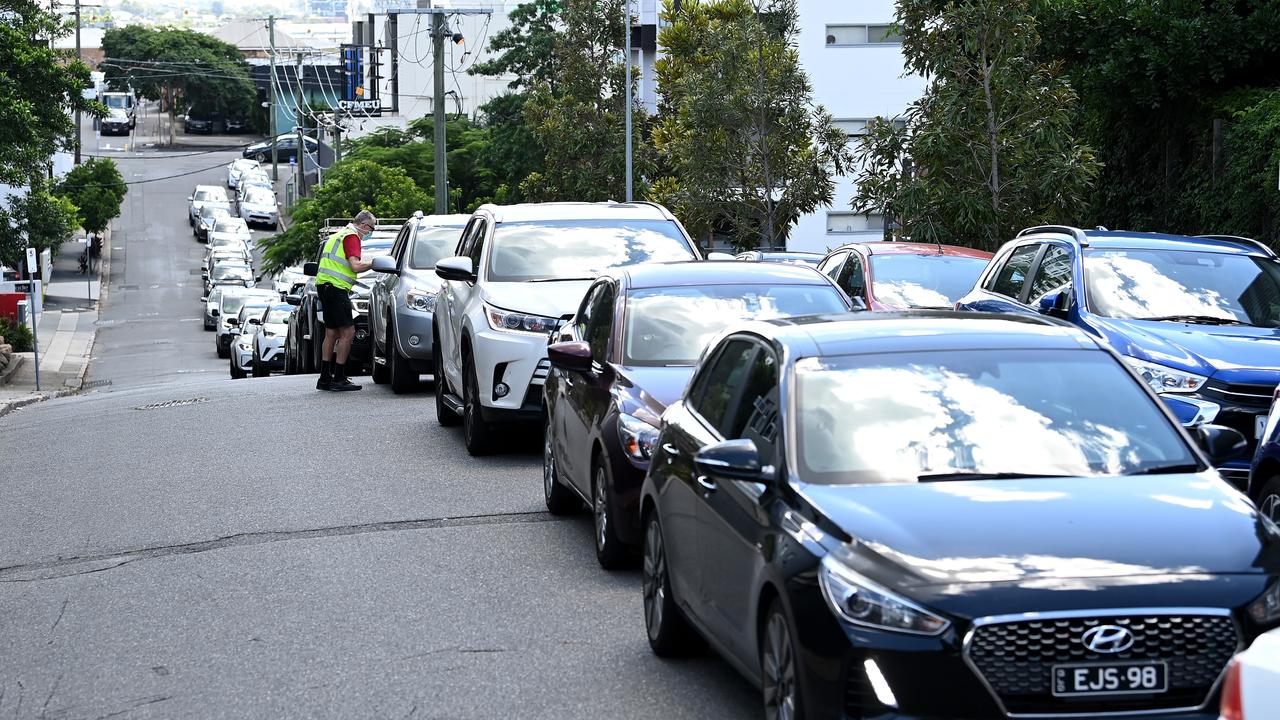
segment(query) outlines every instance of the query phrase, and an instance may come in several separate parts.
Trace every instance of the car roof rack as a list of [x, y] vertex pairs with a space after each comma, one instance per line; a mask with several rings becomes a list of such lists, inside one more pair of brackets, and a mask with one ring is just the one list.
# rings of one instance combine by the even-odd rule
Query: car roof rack
[[1206, 234], [1194, 236], [1201, 239], [1209, 239], [1235, 242], [1252, 246], [1259, 249], [1271, 257], [1276, 257], [1276, 252], [1269, 246], [1261, 241], [1255, 239], [1242, 236], [1219, 234]]
[[1017, 234], [1018, 238], [1034, 234], [1046, 233], [1063, 234], [1071, 236], [1074, 239], [1082, 246], [1088, 246], [1089, 243], [1084, 231], [1076, 227], [1064, 225], [1043, 225], [1025, 228]]

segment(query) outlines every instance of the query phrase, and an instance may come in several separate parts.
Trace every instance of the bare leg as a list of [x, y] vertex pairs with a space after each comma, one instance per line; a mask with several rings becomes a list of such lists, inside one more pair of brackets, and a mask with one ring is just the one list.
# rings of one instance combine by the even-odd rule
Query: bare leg
[[340, 330], [326, 327], [322, 344], [322, 360], [327, 362], [333, 359], [335, 348], [335, 344], [339, 336]]
[[345, 365], [347, 361], [355, 332], [354, 326], [347, 326], [336, 331], [337, 335], [337, 341], [334, 347], [336, 358], [337, 365]]

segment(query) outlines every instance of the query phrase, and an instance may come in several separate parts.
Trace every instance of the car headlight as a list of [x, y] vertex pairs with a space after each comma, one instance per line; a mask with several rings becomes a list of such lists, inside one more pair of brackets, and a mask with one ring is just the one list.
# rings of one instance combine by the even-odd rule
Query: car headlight
[[542, 334], [546, 334], [555, 329], [559, 323], [557, 319], [503, 310], [485, 304], [486, 315], [490, 325], [494, 330], [510, 332], [522, 332]]
[[354, 310], [356, 314], [367, 314], [368, 310], [368, 299], [354, 299], [352, 302]]
[[423, 312], [434, 312], [436, 305], [436, 293], [411, 291], [406, 294], [406, 303], [411, 309]]
[[1142, 377], [1156, 393], [1190, 393], [1199, 390], [1208, 379], [1202, 376], [1178, 370], [1125, 355], [1124, 360]]
[[851, 624], [896, 632], [929, 635], [937, 635], [943, 632], [950, 623], [908, 600], [872, 582], [852, 569], [845, 560], [851, 553], [847, 547], [842, 546], [824, 556], [819, 571], [820, 583], [825, 601], [838, 617]]
[[1268, 625], [1280, 621], [1280, 580], [1270, 586], [1265, 593], [1248, 606], [1247, 610], [1251, 618], [1260, 625]]
[[252, 341], [242, 341], [238, 344], [240, 348], [245, 351], [252, 351]]
[[618, 429], [620, 442], [623, 449], [632, 459], [642, 462], [648, 462], [652, 455], [652, 451], [659, 434], [659, 430], [651, 424], [632, 415], [620, 412], [618, 420]]

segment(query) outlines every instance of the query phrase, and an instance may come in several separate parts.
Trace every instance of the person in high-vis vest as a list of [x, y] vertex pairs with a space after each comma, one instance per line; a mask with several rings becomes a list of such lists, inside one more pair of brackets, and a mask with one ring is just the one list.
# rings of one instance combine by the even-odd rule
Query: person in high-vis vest
[[352, 383], [347, 377], [345, 368], [355, 331], [353, 310], [350, 294], [359, 273], [370, 270], [372, 263], [361, 258], [361, 242], [371, 234], [377, 223], [376, 217], [368, 211], [362, 211], [353, 218], [352, 223], [327, 238], [322, 246], [316, 281], [317, 294], [324, 317], [325, 332], [323, 341], [320, 374], [316, 387], [321, 390], [344, 391], [360, 390], [362, 386]]

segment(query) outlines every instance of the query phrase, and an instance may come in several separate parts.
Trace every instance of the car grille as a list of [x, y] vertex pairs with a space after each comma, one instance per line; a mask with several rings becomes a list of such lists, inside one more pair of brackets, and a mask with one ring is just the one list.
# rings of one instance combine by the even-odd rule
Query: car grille
[[544, 385], [549, 374], [550, 368], [550, 361], [546, 358], [542, 358], [538, 363], [533, 373], [530, 383], [531, 386], [540, 386]]
[[849, 670], [845, 685], [844, 698], [844, 711], [846, 716], [850, 718], [861, 718], [882, 712], [884, 708], [875, 697], [874, 691], [859, 666], [854, 665]]
[[1265, 412], [1270, 408], [1276, 385], [1272, 384], [1257, 384], [1229, 383], [1218, 380], [1209, 380], [1199, 393], [1206, 398], [1224, 405], [1254, 409]]
[[[1199, 707], [1205, 702], [1226, 665], [1241, 645], [1233, 622], [1227, 615], [1157, 614], [1029, 619], [978, 625], [965, 646], [966, 659], [981, 676], [1010, 714], [1119, 712]], [[1168, 663], [1168, 692], [1158, 694], [1070, 698], [1055, 698], [1050, 688], [1052, 665], [1064, 663], [1128, 661], [1159, 660]], [[1086, 630], [1104, 623], [1129, 628], [1136, 641], [1128, 651], [1114, 654], [1098, 654], [1085, 647], [1081, 639]]]

